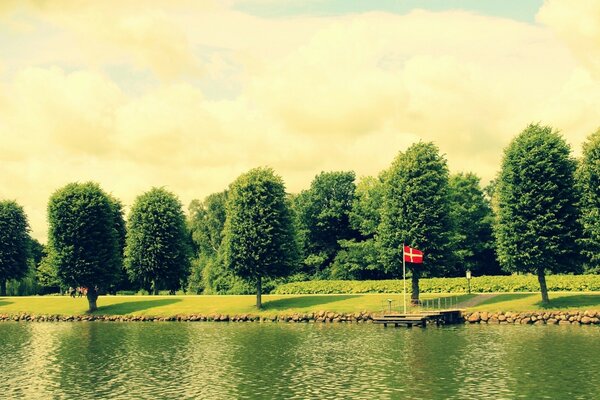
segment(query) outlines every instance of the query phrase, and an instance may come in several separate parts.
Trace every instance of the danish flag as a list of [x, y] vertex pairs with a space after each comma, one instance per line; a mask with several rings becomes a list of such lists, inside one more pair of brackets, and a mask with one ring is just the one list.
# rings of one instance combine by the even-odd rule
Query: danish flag
[[415, 263], [419, 263], [417, 264], [423, 263], [423, 252], [405, 245], [404, 248], [404, 259], [406, 262]]

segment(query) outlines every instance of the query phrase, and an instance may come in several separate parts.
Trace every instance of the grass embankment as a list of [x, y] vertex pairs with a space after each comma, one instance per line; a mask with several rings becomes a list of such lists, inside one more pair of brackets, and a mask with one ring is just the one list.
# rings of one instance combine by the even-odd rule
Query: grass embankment
[[[199, 314], [204, 315], [224, 314], [233, 315], [249, 314], [272, 315], [317, 312], [321, 310], [342, 313], [350, 313], [366, 311], [378, 312], [387, 307], [387, 299], [392, 299], [395, 310], [400, 310], [402, 303], [402, 294], [346, 294], [342, 295], [263, 295], [264, 309], [260, 312], [255, 311], [255, 296], [101, 296], [98, 301], [99, 308], [95, 315], [128, 315], [167, 316]], [[539, 293], [518, 293], [498, 294], [468, 309], [468, 310], [502, 311], [571, 310], [600, 309], [600, 292], [575, 293], [556, 292], [550, 293], [551, 303], [545, 307], [541, 304]], [[47, 296], [43, 297], [0, 297], [0, 314], [14, 314], [23, 313], [39, 315], [82, 315], [86, 313], [87, 302], [85, 298], [73, 298], [66, 296]], [[450, 305], [449, 298], [464, 302], [477, 295], [425, 294], [420, 298], [431, 303], [433, 299], [441, 298], [440, 304], [444, 305], [444, 297]]]
[[[386, 299], [392, 299], [396, 311], [402, 304], [402, 294], [359, 294], [357, 295], [263, 295], [263, 310], [258, 313], [255, 307], [255, 296], [247, 295], [229, 296], [101, 296], [98, 300], [98, 310], [93, 314], [102, 315], [139, 315], [156, 316], [230, 314], [228, 315], [252, 314], [271, 315], [316, 312], [320, 310], [343, 313], [350, 313], [366, 311], [379, 312], [388, 304]], [[0, 297], [0, 314], [11, 314], [24, 313], [42, 315], [84, 315], [88, 305], [86, 298], [72, 298], [68, 296], [33, 296], [31, 297]], [[422, 299], [442, 298], [441, 304], [445, 304], [443, 298], [447, 297], [447, 303], [466, 300], [472, 296], [466, 295], [449, 295], [430, 294], [422, 296]]]

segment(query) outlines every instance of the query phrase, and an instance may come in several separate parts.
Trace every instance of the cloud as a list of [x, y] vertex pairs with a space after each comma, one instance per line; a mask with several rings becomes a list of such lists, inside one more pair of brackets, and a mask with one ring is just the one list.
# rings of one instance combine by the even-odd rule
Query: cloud
[[547, 25], [563, 40], [567, 43], [575, 56], [581, 60], [584, 66], [588, 68], [598, 79], [600, 76], [600, 3], [596, 0], [580, 0], [576, 1], [554, 0], [546, 0], [544, 4], [539, 11], [536, 17], [538, 21]]
[[[308, 186], [314, 175], [323, 170], [355, 170], [358, 176], [375, 174], [387, 167], [397, 153], [418, 140], [435, 141], [449, 161], [452, 170], [476, 171], [485, 181], [495, 176], [504, 146], [529, 123], [540, 121], [560, 129], [575, 149], [599, 125], [596, 110], [600, 109], [600, 82], [585, 58], [573, 57], [569, 48], [546, 27], [468, 13], [416, 11], [408, 14], [371, 13], [319, 18], [306, 17], [263, 19], [217, 5], [198, 9], [195, 3], [155, 1], [142, 10], [131, 0], [114, 9], [114, 3], [96, 2], [77, 8], [73, 2], [65, 0], [3, 13], [9, 18], [26, 19], [35, 27], [26, 35], [19, 31], [11, 36], [10, 57], [3, 57], [4, 72], [0, 76], [0, 197], [15, 198], [25, 206], [38, 239], [46, 236], [45, 210], [47, 199], [54, 190], [69, 182], [94, 180], [128, 204], [152, 186], [165, 186], [179, 195], [184, 203], [223, 189], [242, 172], [259, 165], [270, 165], [284, 177], [289, 191], [296, 192]], [[150, 70], [159, 80], [145, 79]], [[131, 91], [132, 82], [145, 81]], [[114, 65], [123, 67], [115, 78]]]

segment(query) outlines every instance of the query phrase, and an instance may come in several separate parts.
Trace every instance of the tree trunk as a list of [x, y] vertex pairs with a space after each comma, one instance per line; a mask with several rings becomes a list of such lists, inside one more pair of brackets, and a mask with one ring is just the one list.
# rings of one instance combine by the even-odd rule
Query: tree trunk
[[89, 305], [89, 309], [88, 312], [93, 312], [97, 310], [97, 303], [98, 293], [94, 287], [89, 287], [91, 288], [88, 288], [86, 297], [87, 297]]
[[542, 299], [542, 303], [545, 304], [549, 303], [549, 298], [548, 293], [545, 276], [545, 271], [543, 267], [542, 268], [538, 268], [537, 274], [541, 292]]
[[411, 281], [412, 283], [411, 304], [411, 305], [415, 306], [419, 304], [419, 277], [420, 273], [414, 268], [413, 268]]
[[6, 296], [6, 280], [4, 279], [0, 279], [0, 296]]
[[257, 288], [256, 305], [257, 309], [261, 309], [262, 307], [262, 300], [261, 296], [262, 294], [262, 286], [261, 277], [259, 276], [257, 280]]

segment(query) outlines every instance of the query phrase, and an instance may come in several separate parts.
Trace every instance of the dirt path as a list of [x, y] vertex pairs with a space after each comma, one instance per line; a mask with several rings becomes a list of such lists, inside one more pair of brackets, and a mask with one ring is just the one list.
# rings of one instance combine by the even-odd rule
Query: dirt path
[[486, 300], [490, 299], [497, 296], [498, 294], [491, 293], [487, 293], [485, 294], [479, 294], [472, 298], [468, 300], [458, 303], [457, 306], [459, 308], [468, 308], [473, 307], [478, 305]]

